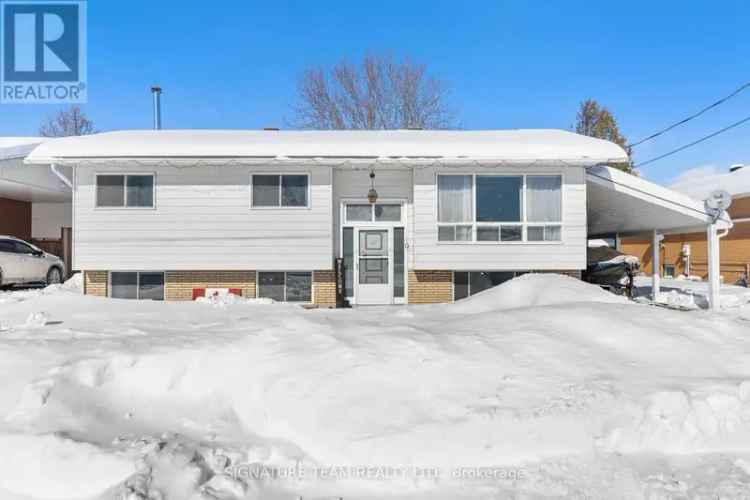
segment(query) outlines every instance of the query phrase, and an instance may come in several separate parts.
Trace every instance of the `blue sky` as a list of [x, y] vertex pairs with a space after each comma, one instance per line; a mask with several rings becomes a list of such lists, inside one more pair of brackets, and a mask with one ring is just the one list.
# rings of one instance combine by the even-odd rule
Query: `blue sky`
[[[164, 87], [164, 128], [255, 128], [285, 125], [294, 102], [297, 79], [307, 65], [329, 65], [343, 58], [356, 60], [366, 53], [388, 53], [426, 63], [434, 75], [450, 84], [452, 103], [465, 129], [571, 127], [580, 101], [592, 97], [611, 108], [628, 138], [634, 141], [720, 98], [750, 79], [748, 20], [750, 16], [750, 1], [703, 2], [690, 0], [658, 2], [487, 1], [309, 2], [222, 0], [217, 2], [132, 0], [125, 1], [91, 0], [88, 7], [89, 103], [83, 107], [100, 130], [150, 127], [152, 121], [149, 86], [156, 81]], [[666, 184], [686, 170], [701, 166], [723, 170], [731, 163], [750, 162], [749, 124], [686, 151], [643, 168], [643, 176]], [[636, 162], [649, 159], [750, 115], [750, 89], [718, 109], [636, 150]], [[40, 122], [59, 108], [49, 105], [1, 105], [0, 110], [0, 135], [36, 135]]]

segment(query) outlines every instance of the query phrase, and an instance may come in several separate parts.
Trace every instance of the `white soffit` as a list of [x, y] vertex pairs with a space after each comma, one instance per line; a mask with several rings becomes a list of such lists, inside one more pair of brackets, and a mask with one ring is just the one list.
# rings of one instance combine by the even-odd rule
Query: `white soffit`
[[[703, 202], [640, 178], [610, 167], [598, 166], [587, 170], [587, 214], [589, 235], [599, 235], [612, 233], [631, 234], [657, 230], [662, 233], [673, 233], [704, 230], [713, 218], [706, 212]], [[730, 222], [725, 217], [724, 222]]]

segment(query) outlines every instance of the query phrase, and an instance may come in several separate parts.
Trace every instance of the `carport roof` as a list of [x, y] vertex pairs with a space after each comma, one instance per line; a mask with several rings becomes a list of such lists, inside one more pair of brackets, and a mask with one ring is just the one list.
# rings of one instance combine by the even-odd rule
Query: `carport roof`
[[49, 138], [39, 137], [0, 137], [0, 160], [16, 159], [25, 157], [40, 144], [49, 140]]
[[[587, 214], [589, 235], [601, 235], [614, 233], [625, 234], [632, 234], [655, 230], [663, 234], [702, 231], [714, 219], [706, 210], [703, 202], [611, 167], [599, 166], [587, 169]], [[727, 226], [731, 223], [729, 218], [724, 214], [720, 220]]]

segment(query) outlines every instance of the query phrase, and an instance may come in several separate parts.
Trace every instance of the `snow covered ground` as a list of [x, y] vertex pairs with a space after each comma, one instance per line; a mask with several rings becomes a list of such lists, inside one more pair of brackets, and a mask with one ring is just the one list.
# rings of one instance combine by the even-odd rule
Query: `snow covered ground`
[[298, 306], [239, 300], [190, 303], [136, 302], [81, 296], [72, 284], [0, 295], [0, 499], [291, 499], [295, 498], [420, 499], [615, 499], [750, 498], [750, 310], [747, 305], [724, 315], [701, 310], [680, 312], [633, 303], [576, 280], [557, 275], [526, 275], [456, 304], [331, 310], [304, 310]]
[[[694, 281], [683, 278], [661, 278], [660, 285], [663, 301], [670, 304], [685, 306], [691, 308], [708, 308], [708, 283], [704, 281]], [[728, 311], [737, 311], [750, 303], [750, 289], [743, 287], [727, 284], [722, 284], [720, 298], [722, 308]], [[652, 278], [647, 276], [637, 276], [634, 283], [636, 296], [645, 297], [650, 297], [652, 293]]]

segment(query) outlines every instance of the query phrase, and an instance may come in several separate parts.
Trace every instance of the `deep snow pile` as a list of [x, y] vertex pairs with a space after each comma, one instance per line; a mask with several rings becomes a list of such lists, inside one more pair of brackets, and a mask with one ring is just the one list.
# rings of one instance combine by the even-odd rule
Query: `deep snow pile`
[[529, 273], [455, 303], [450, 307], [450, 311], [456, 313], [477, 313], [525, 307], [533, 307], [585, 302], [618, 303], [622, 304], [628, 302], [625, 298], [614, 295], [597, 286], [592, 286], [580, 280], [568, 276], [555, 274], [539, 274]]
[[[527, 275], [453, 305], [345, 310], [305, 310], [297, 306], [241, 301], [221, 304], [137, 302], [100, 299], [57, 288], [0, 295], [0, 380], [0, 497], [5, 498], [222, 498], [312, 498], [330, 496], [365, 498], [712, 498], [750, 495], [750, 322], [739, 315], [716, 315], [703, 311], [685, 313], [630, 303], [571, 278], [549, 275]], [[29, 324], [28, 317], [43, 313], [44, 324]]]

